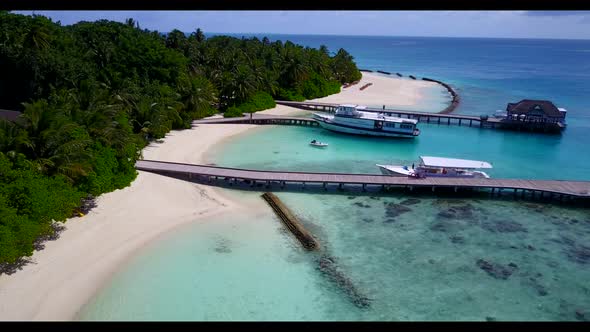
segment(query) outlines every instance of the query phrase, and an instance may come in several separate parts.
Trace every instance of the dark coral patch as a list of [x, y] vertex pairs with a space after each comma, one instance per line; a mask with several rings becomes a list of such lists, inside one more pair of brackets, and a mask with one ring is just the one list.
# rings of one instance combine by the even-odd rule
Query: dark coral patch
[[400, 204], [405, 205], [413, 205], [417, 204], [421, 202], [421, 200], [416, 198], [408, 198], [410, 199], [406, 199], [400, 202]]
[[493, 232], [504, 233], [525, 232], [529, 231], [521, 224], [517, 222], [508, 220], [495, 220], [493, 221], [485, 221], [480, 224], [482, 228], [488, 231]]
[[403, 205], [394, 203], [389, 203], [386, 207], [386, 216], [389, 218], [394, 218], [404, 213], [412, 211], [412, 209]]
[[483, 270], [489, 275], [497, 279], [507, 280], [518, 267], [515, 263], [511, 263], [505, 266], [501, 264], [497, 263], [490, 262], [483, 259], [478, 259], [476, 263], [479, 268]]

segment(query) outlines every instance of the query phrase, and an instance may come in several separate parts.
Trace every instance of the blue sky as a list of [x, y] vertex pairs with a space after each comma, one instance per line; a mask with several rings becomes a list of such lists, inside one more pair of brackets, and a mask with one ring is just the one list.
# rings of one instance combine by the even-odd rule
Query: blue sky
[[[55, 21], [60, 21], [64, 26], [81, 21], [92, 21], [100, 19], [108, 19], [122, 22], [127, 18], [131, 17], [139, 21], [141, 28], [166, 32], [175, 28], [188, 33], [199, 27], [205, 32], [236, 33], [330, 34], [351, 35], [422, 36], [468, 37], [590, 39], [590, 11], [35, 11], [34, 13], [50, 17]], [[15, 11], [16, 13], [31, 14], [31, 11]]]

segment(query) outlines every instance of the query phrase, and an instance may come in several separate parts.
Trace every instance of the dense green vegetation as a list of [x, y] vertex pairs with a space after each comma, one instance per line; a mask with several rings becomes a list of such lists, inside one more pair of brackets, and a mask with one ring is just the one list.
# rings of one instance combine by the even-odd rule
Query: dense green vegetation
[[138, 23], [129, 18], [125, 24], [110, 21], [80, 22], [71, 26], [62, 26], [42, 16], [26, 16], [0, 11], [0, 108], [23, 111], [22, 120], [15, 123], [0, 120], [0, 268], [32, 254], [35, 239], [51, 233], [53, 221], [62, 221], [69, 218], [87, 194], [99, 195], [129, 185], [136, 175], [134, 164], [139, 157], [141, 149], [151, 140], [161, 138], [172, 129], [189, 128], [192, 120], [222, 112], [227, 116], [236, 116], [274, 107], [274, 99], [303, 100], [339, 92], [341, 84], [358, 80], [361, 76], [351, 56], [342, 48], [332, 57], [326, 47], [312, 49], [281, 41], [271, 42], [266, 38], [239, 39], [225, 36], [206, 38], [199, 28], [188, 36], [177, 30], [165, 34], [140, 28]]

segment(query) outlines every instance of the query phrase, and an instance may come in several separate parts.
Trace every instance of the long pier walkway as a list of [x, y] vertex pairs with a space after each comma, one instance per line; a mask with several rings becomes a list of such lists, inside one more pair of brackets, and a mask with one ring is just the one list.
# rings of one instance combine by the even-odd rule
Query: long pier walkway
[[285, 116], [269, 115], [254, 113], [252, 116], [248, 115], [242, 117], [224, 118], [213, 118], [197, 120], [193, 121], [193, 125], [204, 124], [271, 124], [294, 125], [300, 125], [319, 126], [319, 123], [315, 120], [311, 118], [301, 117], [293, 117]]
[[[433, 123], [451, 125], [466, 125], [473, 126], [474, 124], [481, 127], [492, 128], [496, 128], [501, 124], [499, 119], [489, 117], [484, 119], [478, 116], [453, 114], [433, 113], [413, 111], [393, 109], [367, 108], [363, 111], [369, 112], [382, 113], [387, 116], [405, 117], [418, 120], [420, 122]], [[312, 111], [335, 112], [339, 104], [315, 102], [300, 102], [276, 100], [277, 105], [278, 104]]]
[[362, 186], [363, 191], [368, 186], [380, 187], [382, 189], [389, 189], [393, 187], [413, 189], [418, 188], [425, 188], [430, 189], [434, 192], [437, 188], [452, 188], [456, 193], [458, 189], [478, 189], [489, 190], [493, 196], [494, 193], [501, 194], [502, 190], [512, 192], [515, 196], [520, 192], [521, 198], [528, 194], [534, 198], [538, 194], [540, 198], [552, 198], [561, 200], [579, 198], [590, 199], [590, 181], [531, 180], [515, 179], [481, 179], [459, 178], [439, 178], [433, 177], [420, 179], [367, 174], [322, 173], [302, 172], [264, 171], [199, 165], [147, 160], [138, 160], [136, 164], [136, 169], [175, 177], [205, 181], [212, 184], [214, 180], [224, 180], [232, 183], [245, 182], [254, 187], [259, 183], [266, 184], [266, 192], [274, 185], [284, 188], [285, 184], [301, 184], [304, 188], [306, 184], [314, 184], [322, 186], [326, 191], [328, 185], [337, 186], [341, 188], [345, 185], [351, 185]]

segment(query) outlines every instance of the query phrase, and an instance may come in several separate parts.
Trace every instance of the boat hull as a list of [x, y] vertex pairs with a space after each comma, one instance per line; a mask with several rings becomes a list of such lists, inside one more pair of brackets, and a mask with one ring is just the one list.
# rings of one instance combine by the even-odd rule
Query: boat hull
[[409, 169], [407, 170], [405, 169], [401, 166], [381, 165], [377, 164], [376, 166], [378, 166], [380, 170], [383, 175], [393, 176], [400, 177], [406, 177], [411, 175], [412, 173]]
[[[411, 176], [415, 176], [415, 170], [411, 170], [402, 166], [394, 165], [381, 165], [377, 164], [376, 166], [378, 167], [383, 175], [402, 177]], [[469, 174], [450, 174], [434, 173], [426, 174], [422, 172], [418, 171], [417, 175], [428, 177], [456, 178], [483, 178], [487, 179], [490, 178], [488, 174], [484, 172], [480, 171], [475, 171]]]
[[360, 128], [356, 128], [347, 126], [344, 126], [332, 123], [326, 121], [321, 119], [317, 119], [321, 127], [330, 131], [348, 134], [367, 136], [387, 137], [398, 138], [413, 138], [416, 136], [415, 133], [398, 133], [382, 131], [378, 131]]

